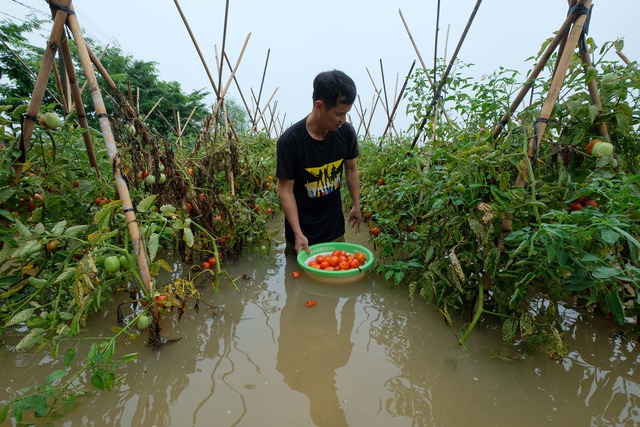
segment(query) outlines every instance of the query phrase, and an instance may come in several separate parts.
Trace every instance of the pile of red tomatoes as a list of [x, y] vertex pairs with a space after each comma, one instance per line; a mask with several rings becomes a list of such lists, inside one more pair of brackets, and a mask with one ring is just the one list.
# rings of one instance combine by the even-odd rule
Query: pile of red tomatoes
[[310, 260], [308, 264], [309, 267], [328, 271], [343, 271], [358, 268], [366, 263], [366, 257], [363, 252], [349, 253], [343, 250], [334, 250], [332, 253], [320, 254]]

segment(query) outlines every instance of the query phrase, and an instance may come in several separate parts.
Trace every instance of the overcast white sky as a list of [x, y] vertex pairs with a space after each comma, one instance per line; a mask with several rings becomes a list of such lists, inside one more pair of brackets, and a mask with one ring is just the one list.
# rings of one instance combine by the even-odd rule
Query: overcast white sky
[[[433, 64], [437, 0], [340, 0], [311, 1], [297, 0], [229, 0], [226, 51], [234, 66], [247, 36], [251, 35], [236, 76], [246, 99], [250, 101], [252, 88], [257, 97], [268, 51], [270, 55], [261, 101], [261, 108], [276, 90], [272, 105], [276, 102], [280, 120], [288, 125], [306, 115], [311, 109], [312, 80], [318, 72], [335, 68], [343, 70], [355, 79], [364, 108], [370, 111], [375, 93], [370, 73], [377, 89], [383, 89], [380, 60], [383, 66], [389, 104], [393, 103], [406, 75], [417, 56], [399, 14], [401, 10], [422, 57], [429, 68]], [[213, 91], [173, 0], [144, 0], [99, 2], [94, 0], [77, 0], [73, 2], [81, 26], [86, 33], [103, 44], [119, 44], [123, 51], [139, 59], [157, 62], [161, 79], [178, 82], [188, 91], [203, 88]], [[543, 41], [553, 35], [567, 15], [567, 0], [540, 0], [532, 2], [500, 0], [484, 0], [459, 55], [464, 62], [475, 64], [470, 72], [476, 77], [490, 73], [500, 67], [529, 71], [535, 64], [524, 61], [538, 52]], [[632, 60], [640, 60], [640, 31], [637, 20], [640, 15], [640, 0], [595, 0], [589, 35], [599, 44], [621, 38], [625, 40], [625, 54]], [[180, 4], [218, 85], [214, 46], [221, 51], [226, 0], [181, 0]], [[441, 1], [438, 55], [444, 57], [448, 31], [447, 59], [451, 57], [477, 0]], [[35, 10], [43, 12], [37, 16], [48, 17], [48, 6], [44, 0], [0, 0], [0, 17], [19, 21]], [[382, 134], [387, 123], [380, 104], [372, 130], [373, 134]], [[401, 130], [411, 122], [404, 118], [404, 104], [399, 110], [396, 124]], [[237, 89], [233, 83], [227, 95], [241, 102]], [[225, 86], [229, 73], [225, 67], [222, 81]], [[353, 110], [352, 121], [359, 121]]]

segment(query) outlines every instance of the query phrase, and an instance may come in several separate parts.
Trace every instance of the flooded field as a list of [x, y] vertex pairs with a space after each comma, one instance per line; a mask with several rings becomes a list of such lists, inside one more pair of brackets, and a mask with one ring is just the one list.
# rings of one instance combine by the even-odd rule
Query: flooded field
[[[636, 425], [640, 424], [639, 351], [637, 342], [626, 340], [607, 319], [589, 320], [572, 311], [564, 312], [570, 354], [562, 361], [549, 360], [542, 352], [520, 353], [513, 361], [498, 356], [511, 351], [494, 328], [475, 327], [466, 350], [457, 345], [456, 337], [435, 308], [420, 301], [410, 306], [405, 288], [392, 289], [372, 272], [356, 284], [335, 286], [319, 283], [304, 275], [296, 280], [289, 273], [300, 269], [293, 258], [284, 256], [282, 244], [267, 254], [249, 253], [233, 265], [224, 266], [232, 277], [246, 277], [236, 281], [237, 290], [226, 279], [216, 294], [208, 283], [203, 284], [204, 299], [216, 308], [200, 304], [198, 312], [189, 309], [178, 323], [176, 318], [165, 319], [163, 336], [181, 339], [155, 350], [145, 346], [146, 333], [138, 340], [118, 343], [118, 354], [138, 352], [140, 357], [117, 372], [125, 376], [112, 392], [97, 393], [90, 389], [63, 417], [40, 424], [71, 426], [366, 426], [601, 426]], [[5, 400], [21, 388], [36, 383], [62, 364], [47, 355], [11, 352], [12, 337], [5, 337], [8, 345], [0, 350], [1, 400]], [[108, 335], [116, 322], [115, 304], [91, 322], [84, 336]], [[346, 240], [370, 246], [365, 234], [348, 235]], [[306, 302], [312, 300], [317, 303], [310, 308]]]

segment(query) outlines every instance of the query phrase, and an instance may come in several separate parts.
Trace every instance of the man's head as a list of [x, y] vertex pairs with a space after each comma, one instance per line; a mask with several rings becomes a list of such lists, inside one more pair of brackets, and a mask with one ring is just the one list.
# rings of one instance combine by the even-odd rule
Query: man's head
[[330, 109], [339, 104], [352, 105], [355, 100], [357, 92], [355, 83], [350, 77], [343, 72], [338, 70], [322, 72], [316, 76], [313, 82], [313, 93], [312, 97], [314, 102], [319, 100], [323, 102], [326, 108]]

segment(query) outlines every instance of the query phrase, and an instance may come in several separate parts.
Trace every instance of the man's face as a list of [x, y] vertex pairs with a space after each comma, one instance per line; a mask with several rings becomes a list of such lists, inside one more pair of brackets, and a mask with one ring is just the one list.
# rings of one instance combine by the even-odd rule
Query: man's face
[[347, 114], [351, 109], [353, 105], [349, 105], [340, 103], [330, 109], [327, 109], [323, 102], [321, 110], [321, 118], [323, 126], [329, 131], [333, 131], [337, 130], [340, 126], [346, 122], [347, 118]]

